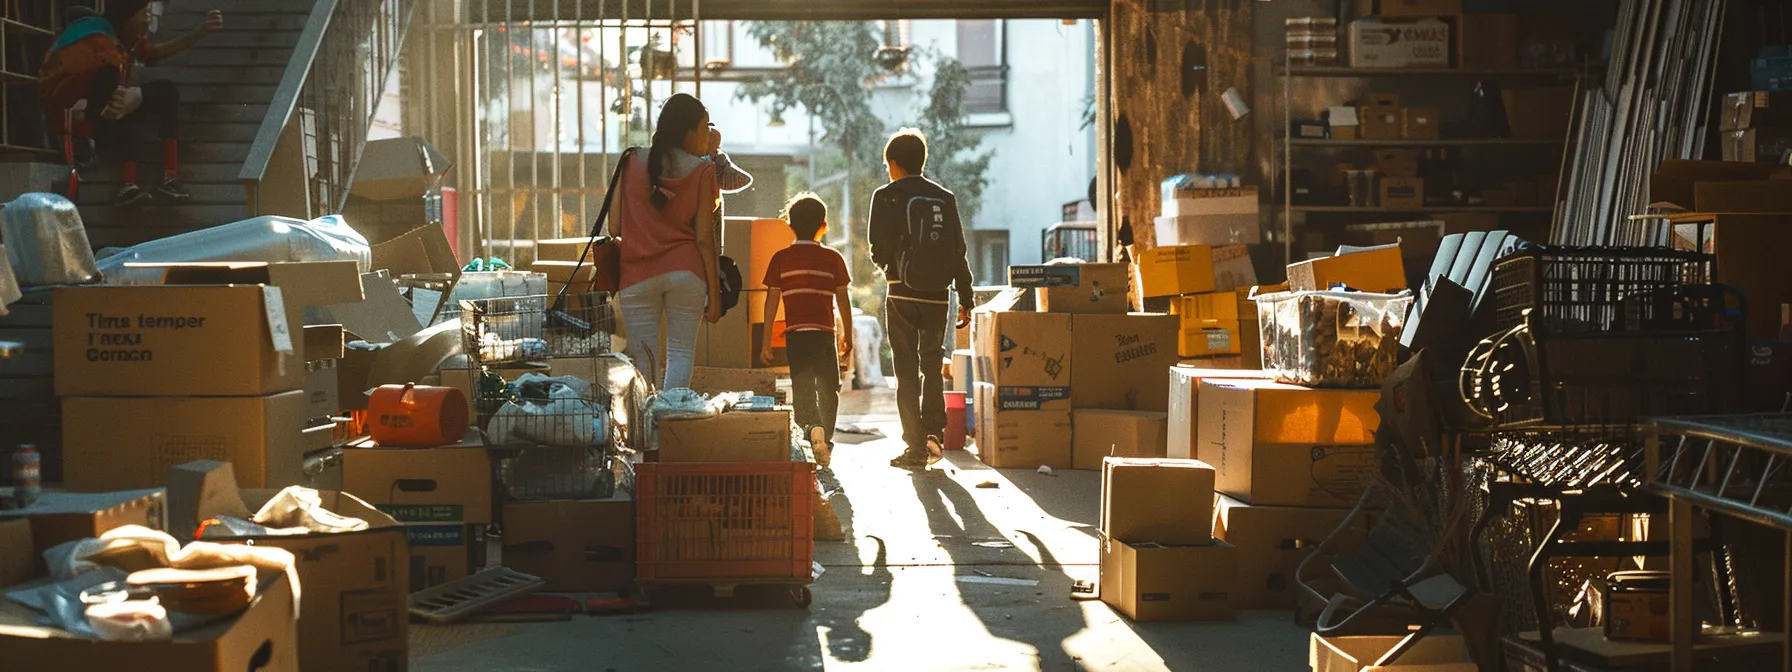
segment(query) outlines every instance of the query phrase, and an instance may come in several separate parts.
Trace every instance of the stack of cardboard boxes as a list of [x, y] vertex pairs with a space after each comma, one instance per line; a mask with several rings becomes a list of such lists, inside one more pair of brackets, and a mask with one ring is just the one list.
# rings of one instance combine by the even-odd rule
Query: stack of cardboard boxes
[[1212, 466], [1197, 460], [1109, 457], [1102, 462], [1101, 552], [1099, 589], [1102, 600], [1136, 621], [1232, 620], [1239, 606], [1233, 578], [1242, 566], [1239, 549], [1214, 537], [1213, 519], [1215, 472]]
[[404, 525], [408, 546], [408, 593], [463, 578], [486, 565], [485, 527], [493, 521], [493, 476], [488, 451], [474, 440], [458, 445], [424, 449], [376, 448], [370, 442], [343, 449], [343, 488]]
[[306, 340], [300, 328], [304, 307], [362, 300], [361, 287], [355, 262], [168, 264], [163, 286], [67, 286], [54, 292], [55, 384], [63, 405], [66, 486], [72, 491], [91, 492], [160, 486], [169, 468], [198, 458], [235, 462], [239, 482], [246, 487], [278, 487], [301, 484], [308, 412]]
[[1788, 151], [1792, 151], [1792, 92], [1774, 91], [1747, 91], [1725, 95], [1720, 122], [1722, 137], [1722, 157], [1724, 161], [1785, 164]]

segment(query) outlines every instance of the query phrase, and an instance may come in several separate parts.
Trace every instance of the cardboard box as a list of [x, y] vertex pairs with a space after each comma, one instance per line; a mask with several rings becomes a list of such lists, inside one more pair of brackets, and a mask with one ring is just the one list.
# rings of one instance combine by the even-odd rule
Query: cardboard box
[[1350, 23], [1348, 30], [1350, 59], [1349, 66], [1356, 68], [1448, 68], [1450, 64], [1450, 26], [1442, 21], [1432, 18], [1409, 20], [1396, 20], [1377, 17], [1366, 17]]
[[304, 345], [303, 351], [307, 362], [341, 359], [344, 355], [346, 340], [344, 327], [338, 324], [329, 324], [325, 325], [307, 325], [302, 328]]
[[1214, 289], [1218, 291], [1227, 291], [1259, 284], [1248, 245], [1229, 245], [1212, 247], [1212, 254]]
[[1183, 318], [1185, 329], [1188, 325], [1210, 320], [1233, 321], [1256, 321], [1257, 311], [1255, 302], [1251, 297], [1251, 288], [1240, 288], [1227, 291], [1202, 293], [1176, 297], [1172, 303], [1171, 313]]
[[[996, 397], [992, 411], [977, 413], [978, 420], [983, 427], [978, 434], [979, 459], [991, 467], [1033, 469], [1043, 465], [1056, 469], [1072, 469], [1072, 415], [1068, 408], [1057, 410], [1009, 410], [1001, 407], [1002, 401]], [[994, 398], [996, 387], [978, 382], [977, 387]]]
[[[1229, 355], [1239, 355], [1246, 347], [1247, 338], [1252, 344], [1251, 351], [1259, 349], [1260, 335], [1255, 321], [1245, 323], [1235, 320], [1184, 320], [1178, 332], [1178, 356], [1184, 358]], [[1241, 324], [1250, 325], [1248, 330], [1241, 329]]]
[[1197, 546], [1165, 546], [1154, 544], [1131, 544], [1104, 539], [1100, 566], [1103, 601], [1137, 622], [1231, 620], [1237, 616], [1231, 593], [1237, 560], [1235, 548], [1223, 542]]
[[325, 360], [318, 362], [307, 362], [307, 370], [304, 391], [307, 406], [306, 417], [312, 419], [334, 416], [343, 410], [340, 401], [340, 380], [333, 360]]
[[1205, 245], [1186, 245], [1182, 246], [1160, 247], [1139, 253], [1137, 261], [1143, 298], [1160, 297], [1214, 291], [1215, 285], [1212, 247]]
[[1403, 131], [1404, 116], [1399, 106], [1365, 106], [1359, 112], [1359, 132], [1364, 140], [1399, 140]]
[[261, 582], [259, 592], [241, 615], [179, 633], [169, 642], [108, 642], [77, 636], [56, 628], [40, 625], [41, 612], [0, 599], [0, 661], [26, 661], [30, 666], [52, 665], [61, 670], [134, 670], [144, 672], [299, 672], [301, 649], [293, 616], [296, 600], [292, 586], [283, 573], [275, 573]]
[[[408, 668], [408, 599], [410, 584], [406, 559], [409, 553], [404, 525], [359, 499], [341, 492], [318, 492], [326, 511], [367, 521], [370, 528], [355, 532], [253, 538], [255, 545], [278, 547], [293, 552], [304, 599], [298, 625], [302, 669], [308, 672], [339, 672], [343, 670], [402, 670]], [[243, 501], [252, 512], [278, 494], [277, 490], [243, 491]], [[228, 543], [245, 539], [207, 536], [204, 540]]]
[[29, 519], [16, 519], [14, 520], [0, 520], [0, 587], [9, 586], [24, 582], [41, 573], [37, 565], [41, 560], [33, 542], [32, 527]]
[[1311, 642], [1309, 666], [1313, 672], [1476, 672], [1479, 668], [1470, 660], [1464, 640], [1460, 635], [1432, 634], [1420, 639], [1391, 666], [1377, 666], [1372, 664], [1402, 641], [1403, 637], [1389, 636], [1323, 637], [1314, 632]]
[[1359, 291], [1396, 293], [1407, 288], [1404, 264], [1399, 245], [1388, 245], [1374, 249], [1335, 256], [1322, 257], [1292, 264], [1288, 267], [1289, 285], [1293, 291], [1326, 291], [1339, 284]]
[[1460, 17], [1457, 44], [1457, 62], [1459, 68], [1475, 70], [1512, 70], [1518, 68], [1518, 20], [1515, 14], [1506, 13], [1469, 14]]
[[1075, 375], [1071, 376], [1070, 395], [1072, 407], [1153, 411], [1167, 410], [1167, 370], [1179, 360], [1176, 350], [1178, 319], [1172, 315], [1135, 313], [1122, 315], [1078, 315], [1074, 317], [1071, 359], [1077, 363]]
[[1407, 107], [1402, 110], [1402, 138], [1410, 140], [1434, 140], [1439, 139], [1441, 132], [1439, 110], [1434, 108]]
[[1072, 413], [1073, 437], [1072, 464], [1074, 469], [1099, 470], [1105, 457], [1128, 457], [1161, 458], [1165, 456], [1165, 436], [1167, 425], [1167, 414], [1158, 412], [1093, 409], [1078, 409]]
[[502, 559], [504, 566], [545, 579], [544, 591], [626, 591], [633, 582], [635, 571], [635, 508], [633, 500], [624, 492], [605, 500], [506, 503], [503, 511], [504, 533]]
[[1161, 216], [1155, 219], [1156, 245], [1163, 246], [1247, 244], [1260, 242], [1259, 193], [1255, 186], [1230, 189], [1192, 190], [1162, 203]]
[[1774, 91], [1747, 91], [1725, 94], [1720, 124], [1720, 130], [1729, 131], [1753, 128], [1792, 125], [1792, 92]]
[[1104, 263], [1100, 264], [1065, 264], [1010, 267], [1010, 285], [1018, 287], [1037, 287], [1039, 309], [1043, 312], [1116, 314], [1128, 312], [1129, 308], [1128, 289], [1130, 281], [1130, 266], [1122, 263]]
[[1721, 134], [1722, 146], [1722, 157], [1725, 161], [1755, 163], [1782, 164], [1788, 152], [1792, 150], [1792, 129], [1776, 128], [1752, 128], [1739, 130], [1726, 131]]
[[150, 286], [142, 287], [82, 286], [57, 288], [54, 292], [55, 378], [58, 396], [107, 395], [261, 395], [298, 389], [303, 386], [304, 368], [296, 350], [278, 288], [253, 286], [201, 287]]
[[786, 409], [767, 412], [731, 411], [707, 418], [659, 420], [656, 431], [658, 441], [657, 460], [663, 462], [778, 462], [790, 460], [791, 412]]
[[208, 459], [233, 463], [240, 487], [275, 488], [302, 483], [308, 401], [304, 392], [294, 391], [266, 396], [220, 397], [68, 397], [63, 400], [64, 485], [73, 492], [94, 492], [162, 486], [169, 468], [195, 460]]
[[96, 537], [109, 530], [126, 525], [137, 525], [156, 530], [165, 530], [167, 505], [164, 491], [160, 489], [148, 489], [93, 493], [45, 492], [30, 508], [0, 509], [0, 523], [31, 520], [29, 546], [34, 575], [48, 572], [41, 560], [41, 552], [62, 543]]
[[354, 195], [375, 200], [392, 200], [421, 197], [437, 186], [442, 178], [453, 166], [453, 162], [421, 137], [408, 136], [366, 142], [349, 192]]
[[1668, 641], [1670, 637], [1669, 606], [1670, 597], [1667, 591], [1654, 592], [1640, 591], [1614, 591], [1606, 584], [1601, 597], [1602, 601], [1603, 630], [1607, 639], [1631, 641]]
[[[694, 362], [698, 366], [740, 369], [749, 369], [765, 366], [758, 361], [758, 352], [754, 347], [754, 333], [750, 307], [755, 299], [754, 294], [763, 295], [763, 290], [743, 292], [742, 302], [728, 312], [716, 323], [701, 321], [698, 330]], [[649, 379], [659, 380], [658, 374], [650, 374]], [[743, 305], [750, 308], [743, 310]]]
[[[1240, 609], [1290, 609], [1295, 607], [1301, 590], [1294, 580], [1299, 563], [1339, 527], [1348, 515], [1348, 510], [1299, 507], [1253, 506], [1222, 494], [1216, 502], [1213, 535], [1238, 548], [1238, 570], [1234, 599]], [[1362, 529], [1352, 529], [1337, 539], [1335, 551], [1347, 554], [1359, 549], [1363, 538]]]
[[[590, 264], [582, 264], [575, 261], [543, 261], [539, 260], [532, 263], [529, 268], [530, 271], [546, 275], [549, 284], [576, 285], [569, 293], [578, 294], [589, 292], [591, 284], [597, 279], [597, 268]], [[582, 290], [578, 285], [584, 285]]]
[[1389, 17], [1433, 17], [1463, 14], [1463, 0], [1379, 0], [1379, 15]]
[[[167, 263], [127, 263], [126, 267], [132, 269], [161, 269], [164, 285], [204, 286], [219, 285], [265, 285], [279, 288], [287, 318], [292, 330], [298, 333], [306, 321], [307, 307], [360, 302], [365, 300], [365, 293], [359, 278], [359, 267], [354, 261], [320, 261], [316, 262], [195, 262]], [[297, 338], [295, 350], [305, 362], [314, 358], [303, 348], [304, 338]], [[334, 354], [332, 348], [325, 355]]]
[[425, 449], [400, 449], [351, 447], [343, 450], [344, 490], [368, 502], [402, 522], [489, 524], [492, 520], [493, 483], [491, 462], [486, 450], [476, 445]]
[[1380, 207], [1387, 209], [1418, 209], [1425, 207], [1425, 188], [1423, 179], [1415, 178], [1400, 178], [1382, 177], [1378, 181]]
[[1419, 176], [1419, 152], [1413, 150], [1395, 149], [1378, 149], [1373, 152], [1372, 166], [1382, 177], [1415, 178]]
[[1104, 538], [1133, 543], [1154, 542], [1170, 546], [1207, 544], [1213, 541], [1213, 515], [1215, 472], [1212, 466], [1197, 460], [1112, 457], [1102, 460], [1102, 503], [1100, 529]]
[[1198, 458], [1216, 467], [1218, 491], [1255, 505], [1347, 507], [1358, 501], [1365, 478], [1374, 467], [1374, 433], [1380, 422], [1374, 406], [1380, 397], [1380, 390], [1311, 389], [1261, 380], [1209, 380], [1201, 382], [1197, 436]]
[[712, 367], [693, 367], [690, 388], [700, 393], [711, 394], [726, 392], [750, 391], [757, 395], [777, 396], [777, 374], [771, 370], [739, 369]]
[[990, 368], [988, 375], [979, 375], [976, 379], [1009, 388], [1038, 388], [1035, 396], [1058, 396], [1066, 400], [1062, 407], [1068, 409], [1069, 388], [1073, 381], [1072, 334], [1072, 315], [1060, 313], [1010, 312], [980, 312], [973, 316], [979, 324], [979, 357], [987, 358]]
[[535, 258], [537, 262], [547, 261], [570, 262], [577, 262], [586, 251], [588, 245], [592, 240], [587, 237], [571, 237], [568, 238], [547, 239], [536, 241], [535, 250]]
[[[441, 224], [431, 224], [414, 229], [390, 240], [372, 245], [370, 252], [373, 272], [386, 271], [389, 279], [410, 275], [439, 275], [458, 280], [462, 271], [462, 267], [446, 234], [446, 230]], [[371, 334], [363, 333], [345, 323], [351, 330], [370, 338]]]
[[1195, 442], [1198, 437], [1200, 382], [1207, 379], [1254, 379], [1267, 380], [1272, 376], [1267, 372], [1256, 369], [1226, 369], [1200, 368], [1178, 365], [1168, 371], [1169, 380], [1166, 446], [1166, 455], [1171, 458], [1194, 459], [1199, 455]]

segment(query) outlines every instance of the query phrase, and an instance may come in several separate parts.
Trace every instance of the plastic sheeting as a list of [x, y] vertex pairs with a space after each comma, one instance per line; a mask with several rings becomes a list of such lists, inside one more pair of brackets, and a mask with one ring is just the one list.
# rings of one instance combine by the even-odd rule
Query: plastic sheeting
[[5, 246], [0, 244], [0, 317], [10, 314], [6, 306], [22, 298], [20, 286], [13, 272], [5, 251]]
[[126, 269], [126, 263], [167, 263], [236, 261], [263, 262], [356, 261], [363, 273], [371, 268], [371, 253], [367, 240], [338, 215], [329, 215], [308, 221], [276, 216], [263, 216], [148, 242], [124, 250], [98, 262], [98, 268], [108, 284], [129, 285], [161, 284], [162, 271], [154, 269]]
[[23, 286], [35, 286], [88, 283], [97, 280], [99, 275], [85, 230], [75, 206], [64, 197], [45, 193], [27, 193], [6, 204], [0, 212], [0, 235], [7, 243], [6, 254], [18, 283]]

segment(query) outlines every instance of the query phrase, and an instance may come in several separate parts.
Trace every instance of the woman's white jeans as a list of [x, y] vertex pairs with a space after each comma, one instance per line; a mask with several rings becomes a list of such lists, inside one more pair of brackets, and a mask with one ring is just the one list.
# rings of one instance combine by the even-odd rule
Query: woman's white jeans
[[[619, 302], [628, 337], [626, 352], [649, 379], [659, 367], [664, 366], [662, 390], [689, 387], [697, 332], [707, 304], [708, 288], [703, 279], [690, 271], [680, 270], [654, 276], [622, 290], [619, 295]], [[663, 312], [666, 326], [665, 353], [660, 352], [660, 317]]]

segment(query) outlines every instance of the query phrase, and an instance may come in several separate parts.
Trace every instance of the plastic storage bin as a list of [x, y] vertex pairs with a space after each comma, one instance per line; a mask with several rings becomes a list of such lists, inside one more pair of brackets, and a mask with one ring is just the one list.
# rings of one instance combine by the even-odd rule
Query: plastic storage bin
[[809, 584], [812, 574], [815, 486], [813, 464], [805, 462], [726, 463], [648, 463], [636, 464], [637, 536], [637, 579], [646, 582]]
[[1263, 365], [1278, 382], [1314, 387], [1355, 388], [1378, 388], [1397, 365], [1399, 340], [1412, 299], [1410, 293], [1392, 294], [1328, 291], [1278, 292], [1255, 297], [1258, 306]]

